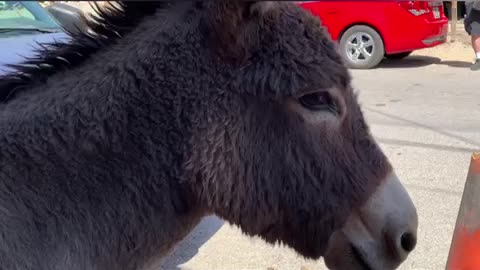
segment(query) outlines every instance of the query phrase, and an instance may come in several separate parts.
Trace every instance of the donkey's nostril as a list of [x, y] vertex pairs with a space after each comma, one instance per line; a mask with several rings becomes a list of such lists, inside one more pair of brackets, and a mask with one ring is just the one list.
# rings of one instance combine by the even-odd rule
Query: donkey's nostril
[[410, 252], [415, 248], [417, 240], [416, 239], [415, 235], [409, 232], [405, 233], [401, 236], [401, 246], [406, 252]]

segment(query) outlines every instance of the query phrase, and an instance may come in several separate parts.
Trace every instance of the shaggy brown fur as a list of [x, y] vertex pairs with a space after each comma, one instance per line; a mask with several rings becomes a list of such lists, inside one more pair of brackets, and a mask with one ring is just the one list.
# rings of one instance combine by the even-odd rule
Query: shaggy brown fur
[[28, 60], [37, 67], [26, 65], [18, 67], [19, 73], [0, 78], [0, 185], [0, 270], [141, 269], [161, 256], [192, 229], [202, 216], [213, 213], [238, 226], [248, 235], [257, 235], [269, 242], [284, 242], [306, 257], [317, 258], [324, 253], [329, 236], [342, 225], [349, 214], [365, 201], [391, 169], [389, 163], [372, 138], [350, 85], [350, 77], [318, 19], [289, 3], [276, 3], [220, 1], [180, 2], [174, 4], [163, 2], [125, 2], [122, 8], [100, 19], [104, 26], [94, 25], [94, 30], [104, 36], [85, 34], [75, 37], [71, 45], [56, 44], [56, 49], [43, 52], [41, 58]]

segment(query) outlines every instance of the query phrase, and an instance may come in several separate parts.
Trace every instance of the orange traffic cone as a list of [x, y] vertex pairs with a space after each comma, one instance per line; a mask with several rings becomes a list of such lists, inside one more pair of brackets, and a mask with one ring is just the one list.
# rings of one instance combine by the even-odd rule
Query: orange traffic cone
[[480, 153], [474, 153], [471, 158], [470, 166], [463, 193], [453, 236], [447, 263], [446, 270], [480, 270]]

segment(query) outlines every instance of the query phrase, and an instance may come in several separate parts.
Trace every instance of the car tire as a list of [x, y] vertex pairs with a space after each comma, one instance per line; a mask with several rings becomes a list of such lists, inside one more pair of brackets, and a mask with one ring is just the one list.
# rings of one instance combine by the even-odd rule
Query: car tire
[[378, 32], [369, 26], [361, 25], [355, 25], [346, 30], [340, 38], [339, 47], [340, 53], [348, 67], [352, 69], [369, 69], [375, 67], [381, 62], [385, 55], [384, 43]]
[[386, 58], [389, 59], [394, 60], [398, 60], [403, 59], [409, 56], [413, 51], [408, 51], [406, 52], [398, 53], [386, 55]]

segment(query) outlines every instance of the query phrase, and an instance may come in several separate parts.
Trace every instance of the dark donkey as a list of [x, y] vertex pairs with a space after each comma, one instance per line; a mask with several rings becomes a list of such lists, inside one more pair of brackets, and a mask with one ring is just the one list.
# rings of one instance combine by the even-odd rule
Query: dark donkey
[[17, 67], [17, 74], [1, 77], [0, 169], [0, 270], [127, 270], [154, 269], [163, 256], [206, 215], [214, 214], [239, 227], [249, 236], [259, 236], [269, 243], [284, 243], [308, 259], [324, 256], [329, 269], [362, 269], [385, 270], [398, 268], [416, 244], [417, 214], [411, 199], [396, 177], [391, 165], [370, 134], [352, 89], [350, 75], [317, 19], [290, 2], [218, 1], [126, 2], [101, 12], [90, 32], [75, 36], [70, 45], [57, 44]]

